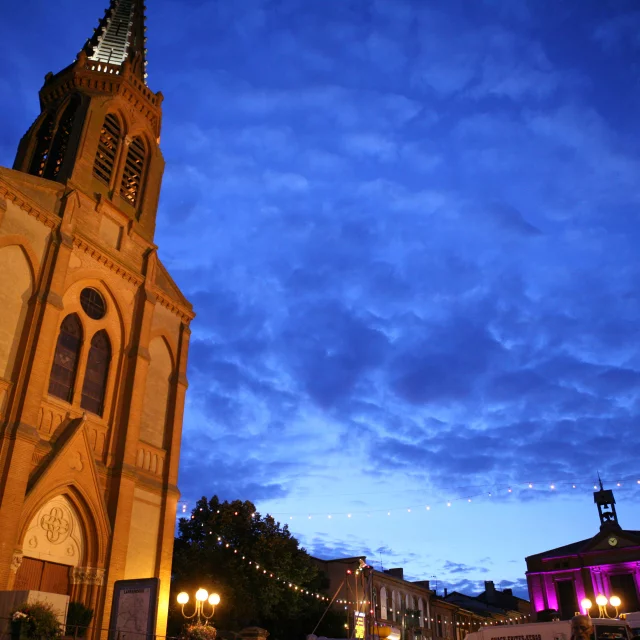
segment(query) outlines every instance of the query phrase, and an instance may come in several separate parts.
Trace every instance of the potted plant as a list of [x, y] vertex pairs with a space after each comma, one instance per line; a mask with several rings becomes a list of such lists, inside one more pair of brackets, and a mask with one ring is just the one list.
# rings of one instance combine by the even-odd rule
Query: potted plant
[[78, 638], [84, 637], [93, 617], [93, 610], [85, 606], [83, 603], [74, 601], [69, 603], [67, 612], [66, 631], [66, 636], [72, 636]]
[[215, 627], [205, 624], [189, 624], [184, 627], [182, 636], [183, 640], [216, 640], [217, 633]]
[[56, 613], [52, 606], [47, 603], [36, 602], [32, 603], [25, 603], [12, 612], [11, 619], [11, 632], [12, 640], [58, 640], [62, 635], [62, 629]]

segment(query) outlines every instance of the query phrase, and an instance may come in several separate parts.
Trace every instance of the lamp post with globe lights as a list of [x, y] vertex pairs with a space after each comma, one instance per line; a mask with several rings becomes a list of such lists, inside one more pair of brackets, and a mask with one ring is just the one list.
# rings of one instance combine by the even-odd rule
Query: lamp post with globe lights
[[[207, 624], [209, 620], [213, 617], [215, 610], [215, 606], [220, 603], [220, 596], [216, 593], [209, 594], [206, 589], [201, 588], [196, 591], [195, 598], [195, 607], [192, 614], [185, 613], [185, 606], [189, 601], [189, 596], [186, 592], [182, 592], [177, 595], [177, 602], [181, 605], [181, 609], [183, 617], [188, 620], [196, 618], [198, 624]], [[205, 604], [209, 603], [211, 610], [208, 615], [205, 611]]]
[[[621, 605], [621, 600], [618, 596], [613, 595], [608, 599], [602, 594], [598, 594], [595, 599], [599, 610], [598, 614], [600, 618], [619, 618], [619, 608]], [[586, 615], [590, 615], [589, 612], [592, 606], [591, 600], [585, 597], [581, 602], [581, 607]], [[615, 616], [610, 616], [607, 610], [607, 606], [612, 606], [615, 610]]]
[[[621, 605], [621, 600], [617, 595], [613, 595], [608, 599], [603, 594], [599, 594], [596, 598], [596, 603], [599, 608], [599, 617], [604, 618], [615, 618], [619, 617], [619, 608]], [[611, 617], [608, 613], [607, 609], [607, 605], [609, 605], [615, 609], [615, 615]]]

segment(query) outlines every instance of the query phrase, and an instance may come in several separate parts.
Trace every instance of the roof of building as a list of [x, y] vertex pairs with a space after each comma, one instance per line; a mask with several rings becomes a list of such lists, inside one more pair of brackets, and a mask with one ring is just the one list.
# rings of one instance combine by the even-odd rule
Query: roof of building
[[85, 50], [89, 59], [107, 64], [120, 66], [126, 61], [132, 63], [132, 68], [134, 72], [142, 81], [146, 82], [146, 54], [145, 17], [143, 0], [111, 0], [109, 6], [94, 33], [85, 46]]
[[[526, 557], [526, 561], [541, 559], [563, 557], [580, 554], [589, 551], [603, 539], [610, 535], [611, 531], [600, 531], [593, 537], [532, 555]], [[616, 537], [629, 539], [640, 544], [640, 531], [632, 530], [621, 530], [615, 532]]]

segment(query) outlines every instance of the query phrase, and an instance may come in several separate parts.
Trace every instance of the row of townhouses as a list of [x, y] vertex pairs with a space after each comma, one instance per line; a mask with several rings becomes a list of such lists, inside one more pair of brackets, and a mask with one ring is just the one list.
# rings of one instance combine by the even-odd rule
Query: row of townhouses
[[[486, 625], [505, 624], [522, 624], [530, 619], [530, 603], [514, 595], [510, 589], [498, 590], [492, 581], [485, 582], [485, 591], [475, 597], [455, 592], [438, 595], [427, 580], [419, 581], [405, 580], [402, 567], [379, 571], [368, 565], [364, 556], [332, 560], [315, 560], [330, 582], [326, 592], [333, 598], [333, 609], [345, 612], [345, 626], [349, 631], [349, 637], [365, 637], [365, 629], [369, 627], [371, 635], [385, 636], [393, 640], [463, 640], [468, 633]], [[377, 633], [376, 629], [386, 628], [386, 632]]]

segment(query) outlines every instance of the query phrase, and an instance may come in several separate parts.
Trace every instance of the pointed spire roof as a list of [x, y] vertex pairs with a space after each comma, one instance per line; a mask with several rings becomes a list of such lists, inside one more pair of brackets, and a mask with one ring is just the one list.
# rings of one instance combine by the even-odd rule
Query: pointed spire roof
[[87, 42], [85, 48], [88, 59], [111, 65], [120, 66], [128, 61], [131, 65], [132, 71], [142, 80], [146, 83], [146, 64], [145, 7], [142, 0], [111, 0], [110, 4], [93, 35]]

